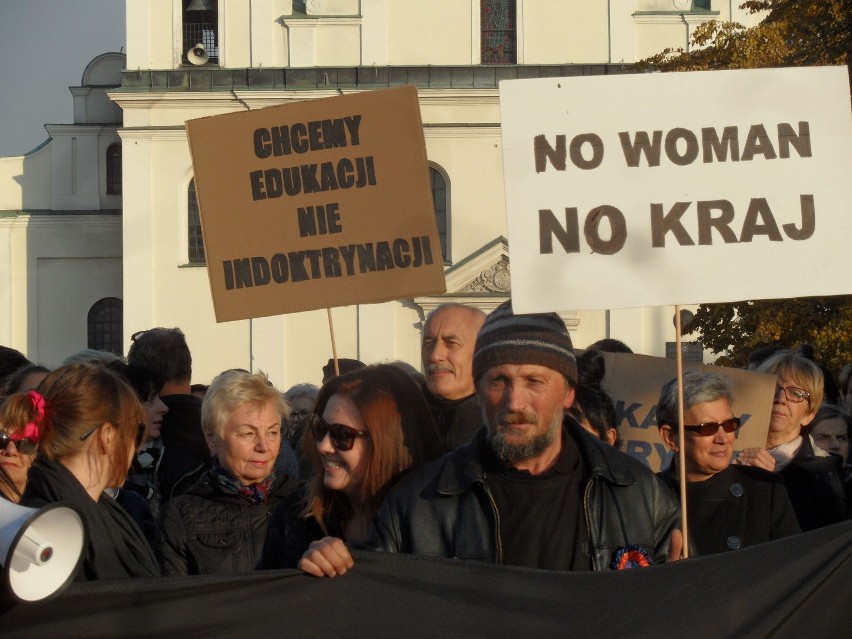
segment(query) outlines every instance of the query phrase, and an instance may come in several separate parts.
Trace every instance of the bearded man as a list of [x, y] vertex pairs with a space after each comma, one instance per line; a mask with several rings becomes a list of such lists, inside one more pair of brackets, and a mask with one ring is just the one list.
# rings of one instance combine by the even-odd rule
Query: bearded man
[[[380, 550], [563, 571], [605, 570], [645, 565], [681, 558], [680, 509], [672, 493], [644, 465], [590, 435], [565, 412], [574, 401], [577, 367], [571, 339], [563, 321], [555, 313], [515, 315], [510, 300], [491, 312], [477, 335], [473, 358], [473, 375], [482, 409], [483, 424], [471, 441], [413, 472], [393, 488], [375, 517], [370, 544]], [[344, 574], [353, 564], [341, 540], [326, 539], [313, 545], [302, 559], [301, 569], [318, 576]]]

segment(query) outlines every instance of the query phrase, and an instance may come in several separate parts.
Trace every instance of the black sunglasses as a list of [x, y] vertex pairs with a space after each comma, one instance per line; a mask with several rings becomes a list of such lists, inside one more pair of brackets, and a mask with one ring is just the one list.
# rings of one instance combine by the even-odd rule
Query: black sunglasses
[[33, 454], [36, 452], [37, 442], [27, 438], [23, 438], [15, 440], [10, 434], [4, 431], [0, 431], [0, 450], [6, 450], [10, 443], [14, 443], [18, 452], [21, 454]]
[[737, 417], [733, 417], [720, 423], [716, 422], [708, 422], [697, 425], [684, 425], [684, 429], [694, 432], [698, 435], [704, 437], [713, 436], [717, 433], [719, 428], [723, 428], [726, 433], [733, 433], [741, 426], [741, 420]]
[[[137, 424], [137, 431], [135, 439], [135, 444], [137, 448], [141, 445], [144, 438], [146, 427], [144, 423], [141, 422]], [[80, 441], [84, 441], [103, 425], [102, 424], [91, 429], [79, 437]]]
[[359, 437], [369, 437], [369, 432], [365, 431], [359, 431], [349, 426], [341, 424], [329, 424], [320, 416], [313, 415], [311, 419], [311, 429], [316, 441], [320, 443], [328, 432], [331, 442], [336, 449], [343, 451], [348, 451], [353, 448], [355, 440]]

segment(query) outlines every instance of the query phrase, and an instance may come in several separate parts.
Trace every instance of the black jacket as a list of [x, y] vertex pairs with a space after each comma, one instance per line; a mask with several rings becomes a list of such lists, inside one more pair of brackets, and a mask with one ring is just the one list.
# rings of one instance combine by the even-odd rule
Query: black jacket
[[785, 483], [800, 526], [803, 531], [808, 531], [845, 520], [847, 516], [845, 492], [841, 479], [842, 461], [838, 455], [815, 453], [811, 437], [803, 433], [803, 443], [793, 459], [779, 472]]
[[437, 426], [445, 452], [452, 450], [470, 441], [482, 424], [482, 415], [478, 395], [474, 394], [459, 400], [447, 400], [437, 396], [430, 392], [427, 386], [423, 384], [421, 389]]
[[76, 576], [77, 581], [159, 576], [160, 572], [156, 559], [142, 532], [123, 508], [104, 492], [96, 503], [72, 473], [61, 463], [40, 458], [29, 470], [28, 483], [20, 505], [37, 508], [59, 501], [71, 504], [81, 513], [87, 537], [82, 565]]
[[169, 501], [163, 508], [159, 534], [158, 548], [164, 575], [233, 574], [253, 571], [260, 559], [266, 535], [269, 516], [279, 501], [299, 486], [298, 480], [283, 475], [277, 476], [269, 491], [268, 504], [258, 505], [241, 496], [220, 490], [213, 471], [209, 471], [185, 493]]
[[[687, 483], [687, 511], [690, 537], [700, 555], [716, 554], [781, 538], [801, 532], [782, 479], [776, 474], [757, 467], [743, 466], [731, 464], [728, 468], [703, 481]], [[679, 496], [677, 476], [673, 464], [659, 474], [671, 490]]]
[[161, 460], [157, 470], [160, 492], [160, 503], [164, 504], [173, 497], [182, 494], [196, 482], [204, 472], [212, 468], [212, 457], [207, 446], [201, 425], [201, 412], [202, 400], [194, 396], [178, 394], [161, 396], [163, 402], [170, 410], [163, 416], [161, 428], [161, 437], [163, 444], [163, 451]]
[[[376, 515], [370, 545], [381, 550], [502, 563], [502, 551], [497, 512], [485, 479], [480, 457], [480, 447], [486, 445], [483, 427], [470, 442], [419, 469], [402, 480], [390, 493]], [[665, 560], [672, 531], [680, 525], [679, 506], [671, 492], [654, 474], [639, 462], [590, 436], [572, 419], [566, 417], [567, 445], [575, 444], [578, 448], [586, 470], [583, 504], [587, 529], [591, 543], [592, 567], [596, 570], [610, 569], [616, 551], [632, 546], [643, 548], [657, 563]], [[558, 531], [554, 531], [554, 540], [558, 539]]]
[[314, 517], [303, 517], [306, 487], [304, 484], [300, 489], [292, 492], [283, 498], [274, 509], [269, 522], [266, 539], [258, 569], [297, 568], [299, 561], [311, 542], [322, 538], [328, 535], [345, 539], [342, 524], [337, 518], [328, 518], [325, 522], [325, 532]]

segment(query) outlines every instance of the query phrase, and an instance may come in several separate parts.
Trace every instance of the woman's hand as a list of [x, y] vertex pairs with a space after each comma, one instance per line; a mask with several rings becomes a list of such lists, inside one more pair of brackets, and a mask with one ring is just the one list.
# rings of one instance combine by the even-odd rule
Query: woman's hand
[[305, 573], [318, 577], [343, 575], [354, 566], [354, 562], [345, 544], [340, 538], [326, 537], [317, 541], [312, 542], [299, 561], [298, 567]]
[[740, 452], [735, 459], [733, 463], [743, 465], [759, 467], [774, 473], [776, 463], [774, 459], [765, 448], [747, 448]]

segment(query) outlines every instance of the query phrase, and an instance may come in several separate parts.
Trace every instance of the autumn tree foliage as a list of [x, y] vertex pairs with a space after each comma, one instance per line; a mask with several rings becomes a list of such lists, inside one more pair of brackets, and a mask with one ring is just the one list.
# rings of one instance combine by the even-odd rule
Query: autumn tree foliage
[[[740, 6], [753, 13], [765, 12], [765, 19], [757, 26], [747, 29], [738, 23], [709, 21], [694, 30], [691, 51], [668, 49], [640, 63], [643, 70], [686, 71], [793, 66], [842, 65], [852, 62], [852, 0], [747, 0]], [[795, 349], [807, 343], [812, 346], [818, 360], [836, 375], [845, 363], [852, 361], [852, 295], [778, 300], [763, 300], [701, 305], [693, 320], [683, 329], [686, 334], [698, 333], [704, 346], [720, 356], [716, 363], [728, 366], [747, 365], [749, 352], [761, 346], [772, 344]], [[837, 256], [837, 270], [840, 276], [852, 281], [848, 254]], [[783, 268], [796, 268], [785, 264], [777, 275], [783, 282]], [[815, 282], [829, 274], [813, 273]]]

